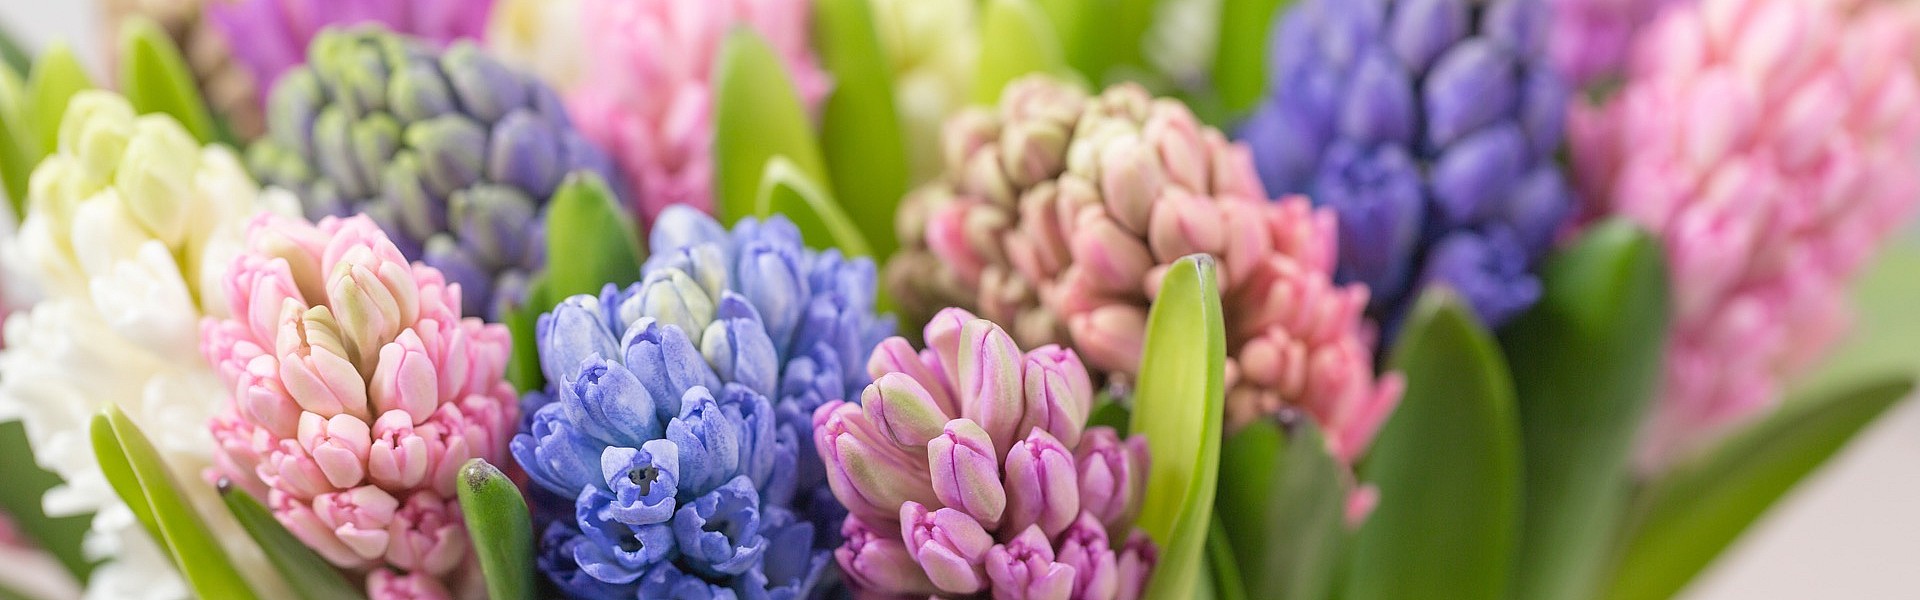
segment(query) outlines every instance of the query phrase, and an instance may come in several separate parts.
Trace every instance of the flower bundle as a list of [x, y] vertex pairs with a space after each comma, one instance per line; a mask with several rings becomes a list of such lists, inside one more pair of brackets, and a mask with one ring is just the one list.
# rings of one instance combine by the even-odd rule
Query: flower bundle
[[1914, 389], [1911, 281], [1920, 252], [1900, 239], [1920, 200], [1920, 28], [1893, 0], [485, 0], [180, 0], [116, 2], [116, 97], [70, 51], [20, 52], [0, 35], [0, 212], [0, 315], [0, 477], [0, 554], [57, 577], [0, 576], [0, 598], [186, 598], [984, 598], [1070, 600], [1234, 598], [1650, 598], [1676, 595], [1781, 498]]

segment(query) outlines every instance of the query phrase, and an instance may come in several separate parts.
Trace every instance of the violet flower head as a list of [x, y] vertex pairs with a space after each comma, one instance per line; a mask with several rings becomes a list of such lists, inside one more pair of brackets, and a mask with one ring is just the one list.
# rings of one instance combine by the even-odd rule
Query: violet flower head
[[1635, 37], [1667, 7], [1692, 3], [1696, 0], [1547, 0], [1552, 9], [1552, 24], [1548, 39], [1548, 49], [1557, 67], [1572, 83], [1582, 86], [1604, 83], [1624, 75]]
[[[841, 528], [846, 540], [834, 555], [856, 591], [875, 595], [1109, 600], [1139, 598], [1155, 560], [1151, 542], [1131, 524], [1145, 491], [1149, 452], [1142, 436], [1121, 441], [1111, 428], [1085, 426], [1094, 398], [1087, 371], [1073, 351], [1047, 345], [1024, 354], [1005, 330], [961, 309], [943, 310], [925, 330], [927, 349], [915, 351], [904, 338], [888, 338], [873, 353], [866, 367], [875, 378], [858, 403], [832, 401], [814, 412], [816, 448], [827, 466], [831, 491], [851, 511]], [[1117, 551], [1110, 539], [1135, 540]]]
[[540, 317], [536, 330], [540, 363], [550, 385], [524, 399], [530, 416], [511, 450], [534, 484], [532, 498], [543, 529], [538, 567], [570, 598], [632, 598], [640, 590], [675, 597], [805, 598], [821, 577], [845, 514], [827, 490], [827, 473], [813, 448], [812, 413], [823, 404], [854, 398], [869, 381], [862, 361], [892, 326], [874, 313], [875, 270], [870, 261], [805, 249], [795, 226], [783, 218], [741, 221], [730, 231], [689, 206], [667, 209], [657, 221], [642, 281], [622, 290], [610, 285], [597, 296], [573, 296]]
[[711, 213], [714, 206], [712, 165], [714, 74], [727, 33], [737, 27], [749, 28], [764, 38], [779, 56], [804, 105], [817, 108], [831, 85], [812, 50], [810, 28], [812, 8], [811, 0], [582, 0], [580, 15], [586, 60], [578, 85], [569, 92], [568, 107], [588, 138], [608, 149], [626, 177], [633, 211], [650, 224], [669, 205], [686, 204]]
[[442, 47], [458, 39], [481, 39], [494, 0], [241, 0], [206, 2], [207, 19], [224, 39], [225, 47], [260, 92], [262, 105], [268, 101], [267, 93], [284, 74], [308, 62], [308, 45], [328, 27], [374, 24]]
[[1271, 192], [1306, 195], [1339, 214], [1339, 280], [1365, 283], [1373, 294], [1367, 313], [1392, 331], [1424, 286], [1435, 284], [1453, 286], [1487, 324], [1498, 327], [1533, 304], [1542, 292], [1533, 271], [1570, 213], [1572, 198], [1553, 157], [1560, 144], [1569, 92], [1546, 52], [1549, 12], [1544, 0], [1394, 0], [1390, 1], [1302, 0], [1278, 19], [1271, 44], [1268, 98], [1240, 132], [1253, 151], [1260, 177]]
[[1643, 226], [1662, 240], [1673, 282], [1673, 321], [1664, 380], [1642, 452], [1643, 467], [1663, 466], [1778, 403], [1786, 382], [1810, 368], [1847, 329], [1850, 284], [1881, 246], [1920, 206], [1920, 80], [1914, 73], [1915, 30], [1897, 6], [1884, 3], [1835, 3], [1812, 0], [1715, 0], [1669, 9], [1637, 39], [1625, 85], [1601, 106], [1580, 105], [1570, 114], [1571, 153], [1589, 216], [1619, 216]]
[[944, 306], [967, 308], [1005, 325], [1014, 340], [1026, 347], [1068, 346], [1090, 370], [1089, 381], [1063, 386], [1075, 390], [1129, 382], [1139, 370], [1149, 307], [1167, 267], [1184, 256], [1204, 252], [1219, 258], [1229, 346], [1227, 417], [1233, 427], [1282, 412], [1305, 413], [1320, 422], [1337, 454], [1350, 461], [1360, 455], [1399, 399], [1398, 376], [1375, 377], [1372, 327], [1362, 319], [1368, 296], [1366, 285], [1333, 282], [1338, 235], [1332, 210], [1312, 208], [1304, 197], [1269, 201], [1244, 146], [1230, 142], [1177, 101], [1154, 98], [1137, 85], [1118, 85], [1093, 96], [1046, 77], [1027, 77], [1009, 84], [997, 107], [970, 109], [949, 120], [943, 140], [946, 169], [943, 178], [914, 191], [902, 204], [897, 225], [903, 247], [888, 264], [889, 285], [913, 323]]
[[470, 547], [455, 492], [457, 469], [472, 457], [501, 462], [519, 411], [512, 389], [503, 379], [510, 342], [506, 328], [461, 316], [458, 287], [429, 266], [410, 264], [367, 217], [323, 219], [319, 224], [262, 214], [250, 226], [246, 245], [222, 283], [231, 318], [210, 318], [202, 325], [202, 351], [232, 391], [228, 407], [211, 422], [219, 473], [265, 499], [282, 525], [335, 566], [367, 575], [367, 590], [375, 599], [449, 597], [470, 575]]
[[274, 88], [269, 110], [269, 134], [248, 148], [248, 166], [265, 184], [286, 188], [298, 195], [309, 219], [365, 213], [378, 222], [405, 256], [433, 266], [462, 287], [465, 313], [497, 321], [505, 309], [523, 303], [528, 280], [545, 268], [545, 205], [568, 175], [587, 170], [616, 185], [608, 158], [574, 130], [557, 96], [541, 82], [504, 66], [471, 43], [461, 40], [442, 53], [417, 40], [370, 27], [322, 32], [311, 45], [312, 61], [289, 72]]

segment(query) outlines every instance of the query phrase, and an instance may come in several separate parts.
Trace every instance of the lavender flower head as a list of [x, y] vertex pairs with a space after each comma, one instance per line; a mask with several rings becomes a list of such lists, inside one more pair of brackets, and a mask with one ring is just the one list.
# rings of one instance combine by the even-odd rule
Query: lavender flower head
[[543, 526], [538, 567], [570, 598], [632, 598], [641, 590], [663, 597], [806, 598], [829, 561], [845, 511], [834, 501], [812, 439], [812, 411], [826, 402], [857, 398], [868, 383], [864, 359], [891, 330], [891, 321], [874, 315], [875, 266], [867, 259], [847, 259], [834, 250], [815, 252], [803, 248], [796, 226], [782, 218], [740, 221], [731, 232], [695, 209], [675, 205], [660, 215], [651, 238], [652, 253], [639, 284], [571, 297], [540, 318], [536, 329], [540, 362], [550, 386], [524, 399], [530, 418], [510, 449], [533, 481], [532, 497]]
[[261, 92], [260, 103], [267, 101], [266, 92], [280, 76], [307, 62], [307, 46], [328, 27], [372, 23], [443, 46], [457, 39], [479, 39], [484, 31], [494, 0], [232, 0], [207, 2], [208, 20], [226, 42], [222, 46]]
[[1304, 0], [1287, 11], [1273, 33], [1269, 76], [1270, 96], [1242, 130], [1268, 191], [1279, 195], [1301, 193], [1339, 213], [1340, 279], [1367, 284], [1373, 293], [1369, 314], [1391, 327], [1425, 284], [1445, 284], [1462, 294], [1485, 322], [1496, 327], [1528, 308], [1539, 298], [1540, 286], [1532, 271], [1568, 215], [1573, 198], [1552, 157], [1561, 141], [1568, 91], [1545, 50], [1548, 12], [1541, 0]]
[[463, 289], [463, 313], [497, 321], [503, 309], [523, 302], [528, 279], [544, 267], [544, 219], [546, 203], [568, 174], [585, 170], [617, 183], [609, 159], [576, 132], [556, 95], [539, 81], [505, 67], [469, 42], [456, 42], [445, 52], [375, 27], [323, 31], [309, 49], [312, 61], [287, 73], [274, 88], [269, 108], [269, 134], [249, 147], [248, 166], [266, 184], [294, 190], [310, 219], [364, 212], [373, 218], [407, 257], [435, 267]]

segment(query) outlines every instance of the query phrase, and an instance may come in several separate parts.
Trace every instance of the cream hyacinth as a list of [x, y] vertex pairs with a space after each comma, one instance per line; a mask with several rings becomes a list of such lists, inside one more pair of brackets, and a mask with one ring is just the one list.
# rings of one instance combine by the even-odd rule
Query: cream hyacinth
[[942, 167], [939, 139], [943, 121], [965, 106], [971, 90], [980, 48], [977, 3], [973, 0], [870, 0], [876, 32], [893, 74], [895, 104], [908, 145], [911, 180], [916, 184], [937, 178]]
[[532, 74], [562, 94], [571, 90], [580, 80], [584, 64], [586, 51], [582, 29], [582, 0], [495, 0], [485, 31], [484, 44], [491, 54], [507, 64]]
[[[228, 516], [214, 489], [199, 476], [212, 462], [214, 446], [204, 424], [222, 404], [224, 386], [197, 350], [200, 318], [225, 311], [218, 277], [239, 247], [244, 220], [267, 204], [232, 152], [223, 147], [200, 148], [183, 126], [165, 116], [136, 116], [127, 101], [109, 92], [88, 91], [74, 97], [59, 128], [58, 149], [34, 171], [22, 228], [5, 250], [14, 270], [35, 282], [44, 299], [5, 321], [5, 349], [0, 352], [0, 418], [22, 420], [39, 464], [65, 480], [42, 500], [53, 515], [96, 513], [85, 547], [90, 556], [106, 560], [87, 581], [87, 598], [156, 600], [187, 597], [188, 591], [165, 553], [151, 541], [105, 479], [93, 456], [87, 430], [91, 417], [108, 403], [116, 403], [143, 429], [221, 538], [246, 545], [232, 548], [246, 574], [272, 573]], [[255, 581], [260, 590], [275, 598], [276, 582]]]

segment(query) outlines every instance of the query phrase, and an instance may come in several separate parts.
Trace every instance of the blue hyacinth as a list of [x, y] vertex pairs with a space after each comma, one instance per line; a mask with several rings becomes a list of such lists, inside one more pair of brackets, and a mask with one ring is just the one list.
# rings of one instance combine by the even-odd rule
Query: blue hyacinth
[[1367, 284], [1372, 291], [1371, 317], [1392, 326], [1424, 285], [1441, 282], [1462, 294], [1486, 322], [1497, 327], [1535, 303], [1541, 288], [1532, 272], [1571, 210], [1572, 196], [1554, 159], [1562, 134], [1568, 88], [1550, 66], [1544, 44], [1548, 7], [1538, 0], [1303, 0], [1286, 12], [1271, 36], [1269, 97], [1240, 132], [1253, 151], [1260, 176], [1271, 194], [1308, 194], [1316, 204], [1334, 207], [1340, 219], [1340, 279]]
[[875, 268], [871, 261], [804, 249], [797, 227], [783, 218], [741, 221], [731, 232], [695, 209], [672, 207], [660, 215], [650, 239], [652, 251], [639, 284], [569, 298], [539, 319], [536, 332], [541, 367], [550, 383], [545, 391], [528, 394], [526, 428], [512, 441], [512, 452], [536, 485], [533, 497], [543, 528], [538, 566], [570, 598], [803, 598], [813, 589], [829, 559], [844, 511], [832, 498], [811, 434], [812, 412], [830, 399], [856, 399], [869, 381], [865, 359], [893, 325], [874, 313]]

